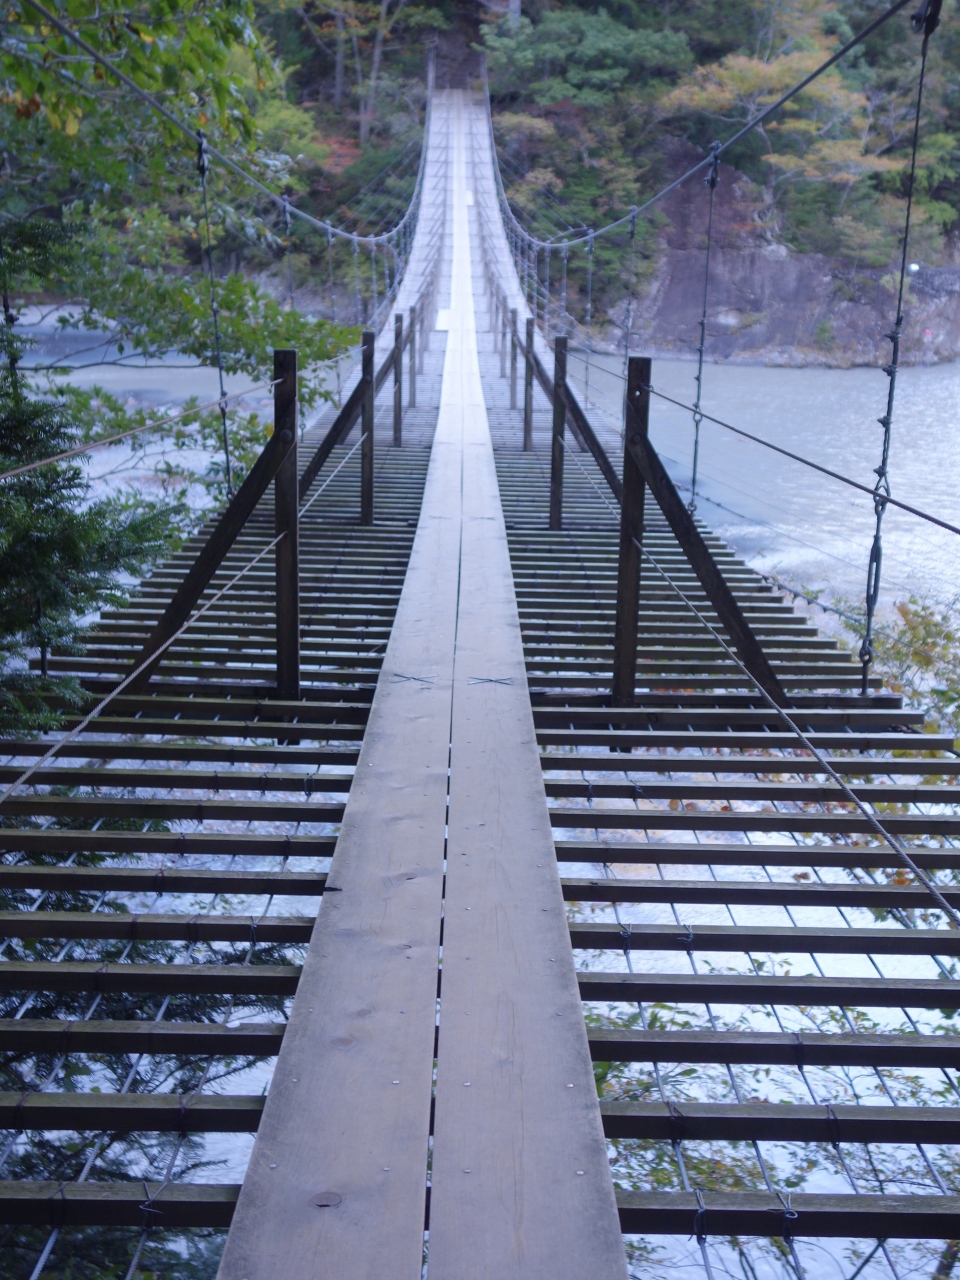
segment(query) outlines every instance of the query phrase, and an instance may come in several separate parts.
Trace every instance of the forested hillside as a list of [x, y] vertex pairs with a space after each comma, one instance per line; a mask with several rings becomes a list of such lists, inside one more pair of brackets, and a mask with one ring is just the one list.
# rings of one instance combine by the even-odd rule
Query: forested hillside
[[[421, 90], [424, 45], [437, 43], [439, 82], [475, 83], [481, 64], [469, 51], [485, 50], [505, 181], [516, 213], [542, 237], [562, 240], [564, 229], [596, 228], [627, 212], [802, 77], [886, 7], [856, 0], [814, 5], [811, 0], [711, 0], [532, 3], [511, 14], [504, 5], [405, 6], [395, 3], [284, 10], [266, 18], [278, 51], [292, 70], [287, 90], [313, 106], [326, 149], [313, 195], [327, 210], [349, 201], [363, 177], [409, 136]], [[766, 359], [844, 363], [874, 360], [890, 301], [888, 276], [900, 245], [920, 47], [904, 10], [770, 122], [726, 154], [718, 194], [715, 356], [753, 350]], [[911, 257], [922, 268], [913, 278], [916, 318], [908, 333], [907, 360], [954, 358], [960, 348], [955, 266], [960, 198], [960, 40], [956, 4], [948, 0], [940, 28], [932, 39], [924, 100]], [[692, 316], [683, 314], [706, 224], [706, 200], [695, 182], [637, 227], [637, 258], [628, 271], [622, 253], [597, 251], [598, 314], [612, 316], [607, 341], [619, 345], [629, 279], [641, 301], [634, 320], [647, 343], [684, 349], [692, 339]], [[570, 256], [570, 311], [582, 310], [586, 261]]]

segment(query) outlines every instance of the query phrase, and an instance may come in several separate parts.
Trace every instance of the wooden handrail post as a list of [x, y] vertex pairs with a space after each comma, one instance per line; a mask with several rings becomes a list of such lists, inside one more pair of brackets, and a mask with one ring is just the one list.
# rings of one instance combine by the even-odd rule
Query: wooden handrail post
[[433, 285], [432, 281], [422, 298], [419, 310], [420, 333], [419, 354], [419, 363], [418, 372], [422, 374], [424, 370], [424, 356], [429, 347], [429, 329], [433, 306]]
[[517, 410], [517, 366], [518, 350], [517, 331], [518, 315], [517, 308], [511, 308], [510, 316], [511, 350], [510, 365], [510, 410]]
[[409, 383], [408, 408], [416, 408], [417, 345], [417, 305], [410, 307], [409, 320]]
[[361, 486], [360, 525], [372, 525], [374, 513], [374, 417], [375, 395], [374, 350], [375, 334], [368, 330], [362, 333], [362, 361], [361, 380], [365, 389], [362, 402], [361, 419], [362, 442], [361, 447]]
[[629, 436], [648, 437], [652, 361], [647, 357], [630, 357], [628, 363], [628, 373], [625, 414], [625, 433], [617, 590], [617, 601], [613, 663], [612, 701], [615, 706], [632, 706], [635, 699], [641, 565], [641, 549], [643, 530], [645, 483], [641, 472], [630, 450]]
[[550, 492], [549, 529], [559, 531], [562, 527], [563, 483], [563, 437], [566, 415], [566, 406], [563, 391], [566, 381], [567, 338], [559, 335], [555, 340], [554, 382]]
[[501, 308], [500, 343], [500, 378], [506, 377], [506, 360], [507, 338], [508, 311], [504, 299]]
[[402, 363], [403, 341], [403, 314], [398, 312], [395, 316], [394, 343], [394, 383], [393, 406], [393, 445], [398, 448], [402, 446]]
[[525, 340], [524, 402], [523, 435], [523, 448], [524, 452], [533, 450], [532, 426], [533, 382], [534, 375], [533, 356], [534, 321], [531, 317], [526, 319]]
[[274, 354], [274, 433], [283, 441], [291, 441], [275, 477], [275, 535], [283, 535], [275, 550], [276, 576], [276, 646], [277, 698], [297, 702], [300, 697], [299, 554], [297, 435], [297, 350], [275, 349]]

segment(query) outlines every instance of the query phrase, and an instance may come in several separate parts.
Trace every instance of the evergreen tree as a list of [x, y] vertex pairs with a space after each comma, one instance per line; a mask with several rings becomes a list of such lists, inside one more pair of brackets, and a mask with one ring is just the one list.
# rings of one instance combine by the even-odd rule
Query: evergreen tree
[[[73, 682], [50, 680], [46, 660], [52, 646], [73, 646], [82, 615], [122, 596], [122, 575], [138, 572], [163, 549], [173, 530], [171, 505], [138, 501], [136, 509], [121, 497], [90, 499], [90, 484], [78, 463], [62, 460], [0, 480], [0, 661], [5, 669], [0, 677], [0, 732], [49, 727], [55, 722], [57, 703], [78, 701], [79, 689]], [[14, 471], [66, 451], [78, 443], [79, 427], [63, 404], [36, 395], [18, 365], [28, 342], [17, 336], [10, 299], [13, 288], [35, 287], [66, 271], [82, 248], [69, 228], [48, 220], [33, 217], [5, 225], [0, 243], [0, 275], [4, 312], [0, 341], [0, 473]], [[23, 665], [32, 650], [40, 651], [40, 675], [30, 674]]]

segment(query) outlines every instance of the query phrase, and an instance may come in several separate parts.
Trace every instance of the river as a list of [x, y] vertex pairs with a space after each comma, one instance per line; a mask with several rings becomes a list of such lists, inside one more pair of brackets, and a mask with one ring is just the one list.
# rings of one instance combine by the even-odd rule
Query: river
[[[862, 600], [874, 523], [872, 498], [706, 421], [701, 427], [697, 515], [757, 568], [809, 589], [826, 590], [826, 596]], [[706, 364], [703, 372], [703, 411], [870, 486], [880, 459], [882, 429], [877, 420], [885, 411], [888, 380], [882, 370], [766, 367], [737, 364]], [[960, 526], [960, 363], [906, 368], [899, 372], [889, 471], [893, 496]], [[911, 596], [946, 605], [960, 596], [960, 537], [891, 507], [883, 518], [882, 611]], [[654, 397], [651, 410], [651, 436], [674, 479], [683, 487], [690, 484], [693, 435], [691, 414]], [[588, 399], [607, 420], [621, 420], [623, 358], [592, 356]], [[653, 387], [689, 405], [695, 393], [694, 362], [657, 359], [653, 366]], [[571, 353], [570, 370], [576, 391], [582, 394], [585, 381], [584, 358]]]

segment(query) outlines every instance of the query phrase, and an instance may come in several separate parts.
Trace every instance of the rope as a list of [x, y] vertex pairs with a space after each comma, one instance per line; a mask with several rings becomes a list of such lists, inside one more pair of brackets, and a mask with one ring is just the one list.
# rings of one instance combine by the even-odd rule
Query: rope
[[[940, 890], [916, 864], [900, 841], [883, 827], [875, 815], [857, 796], [829, 761], [787, 713], [763, 688], [745, 666], [736, 652], [710, 623], [677, 584], [638, 540], [631, 539], [639, 552], [656, 570], [732, 660], [743, 675], [753, 684], [761, 698], [802, 745], [843, 793], [845, 799], [857, 808], [876, 834], [888, 845], [921, 886], [925, 888], [956, 928], [960, 928], [960, 913], [948, 903]], [[619, 518], [620, 514], [566, 444], [561, 441], [565, 450], [571, 456], [612, 513]]]
[[889, 379], [886, 411], [879, 421], [883, 429], [880, 465], [874, 470], [877, 478], [873, 491], [875, 529], [867, 569], [865, 634], [859, 653], [862, 669], [861, 693], [866, 693], [870, 666], [874, 658], [873, 631], [874, 615], [879, 598], [882, 561], [882, 527], [885, 510], [891, 494], [888, 466], [901, 337], [904, 322], [903, 302], [916, 170], [919, 131], [929, 38], [939, 21], [940, 0], [925, 0], [924, 6], [913, 18], [913, 28], [924, 32], [915, 112], [900, 270], [896, 318], [893, 329], [887, 336], [892, 344], [891, 362], [883, 369]]
[[206, 232], [211, 306], [220, 392], [220, 406], [227, 492], [228, 496], [233, 497], [232, 474], [226, 411], [224, 402], [225, 394], [219, 321], [215, 279], [212, 255], [212, 243], [206, 178], [209, 167], [206, 139], [202, 130], [198, 130], [197, 168], [200, 175]]
[[843, 779], [826, 756], [815, 746], [787, 712], [774, 701], [750, 673], [733, 648], [729, 645], [655, 559], [637, 540], [633, 539], [634, 545], [686, 605], [753, 685], [766, 704], [818, 763], [823, 770], [843, 793], [845, 799], [857, 808], [876, 834], [888, 845], [921, 886], [927, 890], [955, 928], [960, 928], [960, 913], [950, 905], [936, 884], [929, 879], [913, 860], [899, 839], [886, 830], [873, 813]]
[[700, 429], [702, 419], [701, 407], [703, 366], [704, 360], [709, 276], [715, 191], [719, 176], [719, 142], [714, 142], [711, 146], [713, 161], [708, 175], [704, 180], [709, 189], [708, 219], [702, 307], [700, 323], [700, 340], [698, 348], [698, 364], [695, 379], [697, 389], [693, 414], [694, 436], [691, 489], [691, 498], [687, 508], [692, 515], [696, 510], [696, 502]]

